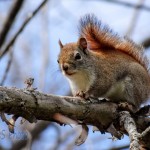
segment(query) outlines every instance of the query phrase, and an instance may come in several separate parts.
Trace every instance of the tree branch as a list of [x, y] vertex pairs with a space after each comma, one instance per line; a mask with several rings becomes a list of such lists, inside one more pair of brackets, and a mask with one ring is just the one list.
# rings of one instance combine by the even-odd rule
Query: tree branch
[[9, 13], [8, 17], [6, 21], [3, 26], [3, 28], [0, 34], [0, 49], [1, 47], [5, 41], [5, 40], [10, 29], [14, 21], [16, 16], [17, 16], [18, 13], [21, 8], [22, 4], [23, 4], [24, 0], [16, 0], [16, 1], [13, 6]]
[[7, 53], [14, 43], [20, 34], [24, 29], [25, 27], [29, 22], [37, 13], [44, 5], [48, 0], [44, 0], [33, 12], [33, 13], [30, 14], [26, 19], [20, 28], [12, 38], [10, 41], [2, 51], [0, 51], [0, 59]]
[[112, 3], [125, 6], [128, 7], [139, 9], [144, 9], [142, 10], [150, 11], [150, 7], [145, 6], [141, 4], [141, 5], [136, 6], [136, 5], [128, 2], [116, 0], [99, 0], [102, 1], [108, 2]]
[[[143, 142], [145, 147], [150, 144], [150, 138], [142, 137], [138, 135], [144, 135], [148, 136], [149, 128], [148, 128], [150, 121], [150, 119], [143, 117], [139, 115], [138, 116], [134, 115], [131, 116], [129, 112], [123, 111], [123, 112], [118, 109], [118, 105], [114, 103], [105, 101], [93, 100], [86, 100], [86, 101], [82, 99], [77, 97], [61, 96], [50, 95], [41, 93], [38, 91], [23, 89], [0, 87], [0, 110], [6, 113], [13, 114], [24, 117], [26, 119], [30, 122], [33, 122], [35, 118], [39, 120], [52, 121], [70, 124], [73, 123], [96, 126], [102, 133], [107, 132], [115, 134], [115, 128], [117, 132], [121, 132], [124, 134], [128, 134], [131, 140], [132, 145], [137, 145]], [[61, 121], [60, 113], [62, 117], [65, 116]], [[143, 132], [147, 127], [147, 130], [141, 134], [139, 134]], [[140, 143], [138, 142], [140, 137]], [[69, 118], [68, 120], [65, 118]], [[110, 126], [112, 129], [111, 131]]]
[[[103, 122], [103, 126], [106, 127], [110, 124], [112, 120], [116, 118], [117, 110], [116, 112], [117, 106], [117, 105], [113, 103], [107, 103], [103, 102], [99, 104], [91, 104], [88, 102], [86, 102], [82, 99], [74, 97], [64, 96], [57, 96], [53, 95], [43, 94], [37, 91], [29, 91], [25, 89], [10, 88], [4, 87], [0, 87], [0, 111], [4, 111], [6, 113], [15, 114], [19, 116], [22, 116], [31, 122], [32, 122], [31, 116], [34, 117], [39, 120], [44, 120], [46, 121], [55, 120], [55, 113], [59, 113], [68, 117], [74, 120], [80, 120], [85, 122], [88, 124], [93, 124], [98, 125], [102, 123], [100, 122]], [[95, 120], [91, 119], [95, 117]], [[111, 104], [111, 109], [110, 107]]]
[[[42, 121], [41, 122], [37, 124], [33, 130], [29, 131], [31, 133], [32, 137], [32, 142], [37, 138], [38, 138], [42, 131], [43, 131], [50, 125], [52, 124], [50, 122], [46, 122]], [[16, 144], [15, 142], [11, 148], [11, 150], [15, 150], [24, 148], [26, 146], [27, 142], [27, 140], [19, 140], [21, 141], [17, 141]]]
[[130, 112], [124, 111], [120, 113], [120, 118], [121, 124], [123, 123], [125, 129], [129, 135], [130, 139], [130, 149], [133, 150], [140, 150], [141, 148], [140, 149], [139, 137], [139, 133], [137, 131], [136, 125], [134, 121], [131, 117], [129, 113]]
[[150, 37], [148, 38], [144, 40], [143, 40], [141, 44], [142, 44], [144, 48], [149, 48], [150, 46]]
[[[96, 1], [101, 1], [108, 2], [114, 4], [120, 5], [132, 8], [136, 8], [136, 6], [138, 10], [139, 9], [144, 9], [142, 10], [150, 11], [150, 7], [142, 5], [139, 5], [138, 8], [136, 5], [125, 1], [115, 0], [94, 0]], [[89, 1], [94, 1], [92, 0], [88, 0]], [[84, 1], [88, 1], [86, 0], [84, 0]]]
[[0, 86], [3, 86], [7, 77], [9, 71], [12, 63], [13, 57], [13, 51], [11, 50], [9, 54], [9, 60], [8, 60], [6, 68], [4, 74], [0, 83]]
[[129, 28], [127, 29], [126, 36], [131, 37], [132, 33], [133, 33], [137, 23], [141, 10], [140, 8], [139, 10], [139, 6], [143, 6], [144, 2], [144, 0], [138, 0], [138, 2], [134, 10], [133, 15], [131, 19], [131, 22]]
[[126, 145], [120, 146], [111, 148], [110, 150], [119, 150], [126, 149], [130, 146], [128, 144]]

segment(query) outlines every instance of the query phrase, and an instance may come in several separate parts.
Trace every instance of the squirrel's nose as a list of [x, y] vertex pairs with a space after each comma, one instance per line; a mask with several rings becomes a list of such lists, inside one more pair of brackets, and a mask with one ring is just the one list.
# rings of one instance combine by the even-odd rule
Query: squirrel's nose
[[62, 67], [64, 71], [67, 71], [69, 68], [68, 64], [63, 64], [63, 66]]

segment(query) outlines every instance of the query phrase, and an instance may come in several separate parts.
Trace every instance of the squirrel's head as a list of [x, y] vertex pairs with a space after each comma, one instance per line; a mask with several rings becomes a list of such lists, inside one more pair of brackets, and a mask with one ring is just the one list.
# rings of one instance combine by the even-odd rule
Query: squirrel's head
[[85, 38], [80, 38], [77, 43], [71, 43], [63, 45], [61, 41], [59, 40], [60, 49], [61, 49], [58, 59], [58, 62], [61, 70], [65, 76], [70, 77], [71, 77], [78, 74], [79, 73], [84, 72], [84, 69], [87, 69], [87, 64], [90, 64], [86, 62], [89, 61], [89, 51], [87, 49], [87, 42]]

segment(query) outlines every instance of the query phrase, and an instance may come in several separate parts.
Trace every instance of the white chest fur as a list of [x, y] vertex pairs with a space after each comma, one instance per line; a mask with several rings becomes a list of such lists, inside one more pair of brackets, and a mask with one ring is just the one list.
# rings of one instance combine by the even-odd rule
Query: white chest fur
[[75, 94], [80, 91], [87, 92], [94, 80], [94, 75], [92, 78], [90, 74], [90, 78], [89, 75], [85, 72], [79, 72], [71, 76], [69, 76], [68, 81], [69, 79], [70, 86], [73, 94]]

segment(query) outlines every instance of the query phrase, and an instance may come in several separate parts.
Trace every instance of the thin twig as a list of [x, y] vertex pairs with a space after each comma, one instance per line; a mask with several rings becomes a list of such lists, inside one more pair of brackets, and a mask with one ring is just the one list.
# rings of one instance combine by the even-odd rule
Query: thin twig
[[[51, 122], [40, 121], [38, 124], [37, 122], [37, 124], [33, 129], [28, 132], [30, 132], [32, 137], [32, 142], [31, 140], [32, 143], [31, 144], [35, 141], [44, 130], [50, 125], [51, 125]], [[26, 147], [27, 144], [27, 140], [19, 140], [17, 141], [12, 145], [11, 150], [22, 149], [22, 148]]]
[[146, 137], [145, 136], [149, 133], [150, 133], [150, 125], [149, 127], [145, 129], [146, 130], [141, 133], [140, 138]]
[[141, 9], [139, 9], [139, 6], [143, 6], [144, 2], [144, 0], [139, 0], [135, 8], [133, 15], [131, 19], [131, 22], [129, 27], [126, 33], [127, 36], [131, 36], [131, 35], [133, 32], [135, 28], [136, 24], [138, 20], [139, 15], [141, 11]]
[[137, 132], [137, 128], [135, 122], [131, 116], [129, 112], [125, 111], [121, 111], [123, 112], [120, 112], [120, 123], [123, 127], [124, 125], [124, 128], [127, 132], [129, 136], [130, 140], [130, 150], [140, 150], [139, 135], [141, 135]]
[[114, 147], [109, 150], [120, 150], [129, 148], [129, 144], [121, 146], [117, 147]]
[[141, 42], [141, 44], [142, 44], [144, 48], [149, 48], [150, 46], [150, 37], [146, 39]]
[[[96, 1], [102, 1], [111, 3], [120, 5], [128, 7], [135, 8], [137, 7], [136, 5], [125, 1], [115, 0], [93, 0]], [[150, 7], [142, 5], [141, 6], [140, 4], [137, 9], [142, 9], [146, 11], [150, 11]], [[83, 0], [86, 1], [94, 1], [92, 0]]]
[[45, 5], [48, 0], [44, 0], [33, 12], [34, 13], [29, 14], [28, 16], [20, 28], [14, 36], [7, 45], [2, 51], [1, 53], [0, 51], [0, 59], [8, 52], [10, 48], [14, 43], [18, 37], [21, 32], [22, 32], [25, 27], [29, 22], [37, 13], [44, 5], [44, 3]]
[[21, 8], [23, 4], [24, 0], [16, 0], [9, 13], [5, 23], [4, 23], [2, 31], [1, 29], [0, 38], [0, 49], [1, 47], [5, 41], [8, 33], [11, 28], [11, 27], [13, 24], [17, 15], [21, 9]]
[[11, 50], [9, 54], [10, 54], [9, 57], [8, 64], [7, 62], [7, 67], [6, 67], [4, 75], [0, 83], [0, 86], [3, 86], [7, 77], [9, 71], [12, 63], [13, 57], [13, 51]]

